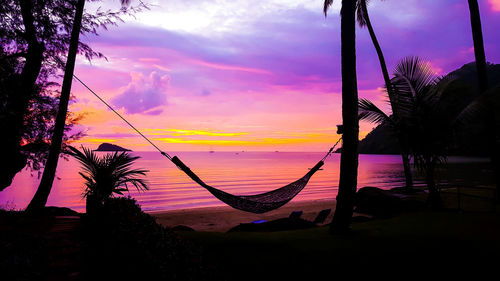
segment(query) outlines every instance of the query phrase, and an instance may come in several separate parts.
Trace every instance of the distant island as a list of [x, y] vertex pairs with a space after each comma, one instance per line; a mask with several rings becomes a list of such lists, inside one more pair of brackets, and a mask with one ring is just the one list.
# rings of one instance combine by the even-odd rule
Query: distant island
[[121, 147], [117, 145], [115, 145], [108, 143], [103, 143], [99, 145], [99, 147], [94, 151], [130, 151], [132, 150]]

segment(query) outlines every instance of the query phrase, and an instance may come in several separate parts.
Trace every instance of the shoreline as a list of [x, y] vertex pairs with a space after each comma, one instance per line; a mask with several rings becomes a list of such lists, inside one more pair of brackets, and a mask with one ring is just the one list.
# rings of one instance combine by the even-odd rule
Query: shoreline
[[146, 212], [156, 218], [158, 223], [164, 226], [171, 228], [180, 225], [187, 226], [197, 231], [225, 232], [241, 223], [248, 223], [258, 220], [266, 220], [268, 221], [288, 217], [292, 211], [303, 211], [301, 218], [312, 221], [322, 209], [331, 209], [330, 213], [326, 219], [324, 224], [329, 223], [332, 219], [336, 204], [336, 200], [332, 199], [317, 199], [317, 200], [290, 202], [283, 206], [275, 210], [261, 214], [254, 214], [235, 209], [229, 206], [196, 208], [180, 210], [156, 211]]

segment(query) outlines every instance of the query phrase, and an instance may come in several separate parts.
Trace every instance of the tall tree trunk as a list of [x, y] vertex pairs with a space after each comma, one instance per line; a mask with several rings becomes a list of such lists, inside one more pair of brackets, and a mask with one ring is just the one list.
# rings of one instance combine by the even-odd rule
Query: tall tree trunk
[[[384, 80], [388, 93], [388, 94], [390, 100], [391, 102], [393, 98], [393, 91], [392, 86], [388, 72], [384, 56], [380, 45], [377, 38], [370, 20], [367, 8], [366, 0], [360, 0], [360, 7], [363, 11], [364, 16], [367, 27], [372, 41], [377, 53]], [[390, 105], [393, 107], [392, 101]], [[394, 108], [392, 108], [393, 112], [394, 114]]]
[[[360, 0], [360, 8], [362, 9], [367, 28], [369, 32], [372, 41], [377, 53], [385, 84], [389, 98], [393, 115], [393, 118], [397, 118], [397, 111], [395, 107], [394, 96], [394, 91], [389, 75], [385, 59], [382, 50], [375, 33], [369, 17], [366, 0]], [[413, 188], [413, 181], [409, 159], [408, 153], [406, 153], [402, 148], [402, 154], [403, 164], [406, 182], [406, 188]], [[405, 138], [399, 137], [398, 140], [400, 143], [401, 148], [407, 145], [403, 142]], [[398, 120], [395, 121], [398, 122]]]
[[342, 0], [341, 17], [341, 50], [342, 72], [342, 115], [344, 128], [340, 170], [339, 189], [336, 208], [330, 229], [334, 233], [340, 233], [349, 231], [353, 212], [354, 200], [357, 187], [359, 128], [358, 113], [358, 96], [357, 89], [355, 35], [356, 21], [355, 17], [356, 5], [356, 1], [352, 0]]
[[67, 61], [66, 63], [58, 111], [56, 119], [55, 127], [50, 146], [49, 153], [40, 184], [33, 198], [27, 208], [29, 212], [38, 210], [44, 207], [46, 203], [51, 190], [57, 166], [63, 138], [68, 105], [69, 101], [75, 62], [78, 49], [79, 37], [81, 26], [85, 0], [78, 0], [76, 8], [73, 26], [71, 35]]
[[[477, 0], [468, 0], [469, 6], [474, 47], [475, 59], [477, 71], [479, 90], [481, 94], [487, 91], [489, 87], [488, 80], [486, 59], [484, 47], [480, 14], [479, 7]], [[491, 160], [494, 172], [496, 173], [496, 194], [495, 198], [497, 203], [500, 202], [500, 178], [497, 173], [500, 173], [500, 159], [499, 150], [497, 146], [500, 136], [495, 128], [499, 125], [495, 121], [495, 113], [492, 108], [487, 114], [486, 119], [486, 124], [487, 124], [491, 154]]]
[[20, 90], [18, 93], [7, 93], [10, 112], [4, 112], [5, 118], [0, 126], [1, 130], [5, 137], [0, 138], [0, 147], [2, 156], [10, 161], [3, 161], [0, 166], [0, 191], [4, 189], [10, 185], [14, 177], [26, 164], [26, 158], [21, 152], [21, 141], [23, 133], [24, 118], [31, 98], [35, 90], [35, 85], [40, 72], [43, 58], [44, 47], [37, 39], [33, 13], [32, 1], [28, 0], [21, 0], [19, 4], [24, 27], [24, 36], [28, 45], [23, 68], [18, 81], [14, 81]]
[[405, 177], [406, 188], [408, 189], [413, 188], [413, 179], [411, 171], [411, 167], [410, 158], [408, 154], [408, 153], [403, 152], [402, 155], [402, 160], [404, 169]]
[[442, 201], [439, 193], [436, 186], [435, 179], [435, 171], [436, 163], [434, 159], [430, 157], [427, 157], [425, 161], [426, 169], [426, 182], [428, 189], [429, 193], [428, 198], [428, 203], [432, 209], [437, 210], [441, 209], [442, 205]]
[[479, 88], [481, 93], [485, 92], [488, 88], [487, 68], [484, 47], [482, 31], [481, 23], [480, 14], [479, 8], [477, 0], [468, 0], [469, 6], [474, 48], [475, 58], [478, 78]]

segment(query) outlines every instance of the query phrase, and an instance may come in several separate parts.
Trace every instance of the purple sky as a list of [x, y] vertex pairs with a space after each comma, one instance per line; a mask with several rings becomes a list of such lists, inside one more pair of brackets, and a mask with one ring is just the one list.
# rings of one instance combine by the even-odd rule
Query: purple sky
[[[156, 1], [149, 11], [143, 12], [96, 37], [82, 38], [95, 49], [105, 54], [109, 60], [96, 60], [90, 64], [81, 57], [74, 73], [113, 105], [141, 130], [167, 151], [184, 150], [245, 150], [320, 151], [328, 149], [338, 138], [333, 127], [341, 122], [340, 27], [339, 6], [341, 1], [336, 1], [326, 19], [322, 12], [323, 1], [280, 0], [264, 1]], [[416, 55], [430, 62], [437, 73], [442, 75], [474, 60], [467, 0], [434, 0], [382, 1], [370, 1], [369, 13], [386, 58], [390, 72], [401, 57]], [[152, 149], [82, 87], [75, 82], [72, 90], [79, 101], [72, 106], [73, 111], [86, 113], [86, 117], [80, 124], [88, 134], [80, 143], [93, 146], [105, 141], [139, 150]], [[359, 96], [370, 99], [386, 110], [385, 95], [380, 89], [383, 83], [378, 60], [367, 30], [357, 28], [357, 65]], [[500, 0], [481, 0], [480, 4], [487, 61], [500, 63], [500, 35]], [[361, 136], [366, 135], [374, 125], [361, 123]]]

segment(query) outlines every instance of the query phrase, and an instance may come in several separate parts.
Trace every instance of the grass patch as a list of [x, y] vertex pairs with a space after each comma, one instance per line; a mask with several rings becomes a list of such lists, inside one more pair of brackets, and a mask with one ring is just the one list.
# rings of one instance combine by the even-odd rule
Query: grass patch
[[353, 224], [351, 235], [330, 235], [327, 227], [302, 230], [267, 233], [230, 233], [188, 232], [181, 234], [200, 245], [208, 259], [216, 262], [216, 266], [227, 280], [281, 279], [320, 278], [325, 275], [325, 271], [348, 273], [352, 276], [380, 272], [397, 274], [411, 270], [421, 274], [451, 273], [466, 270], [481, 269], [482, 273], [495, 270], [500, 248], [500, 217], [498, 213], [419, 212], [386, 219]]

